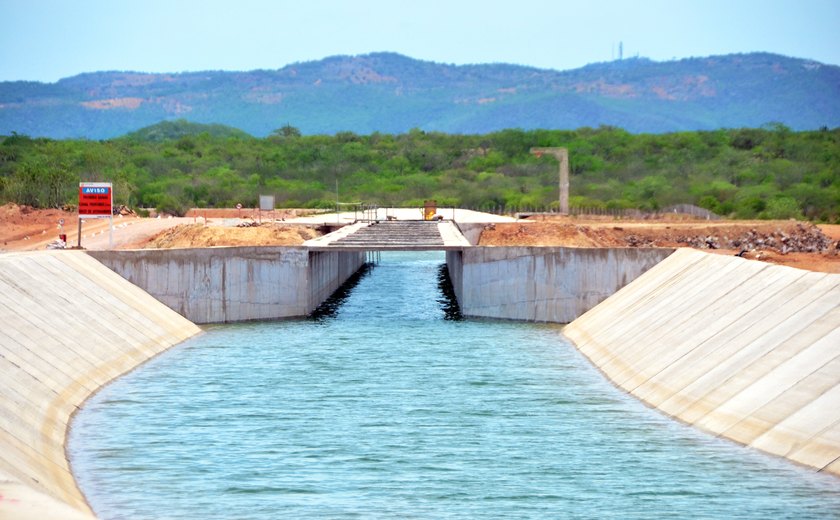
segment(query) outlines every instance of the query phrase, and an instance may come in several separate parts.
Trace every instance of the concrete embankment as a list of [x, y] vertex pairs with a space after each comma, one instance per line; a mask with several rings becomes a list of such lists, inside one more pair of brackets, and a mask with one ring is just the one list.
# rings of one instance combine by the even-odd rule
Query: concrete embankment
[[66, 431], [72, 414], [97, 389], [166, 349], [200, 332], [199, 328], [84, 253], [71, 251], [45, 252], [0, 255], [0, 433], [0, 518], [90, 518], [90, 511], [71, 474], [65, 452]]
[[465, 316], [562, 323], [570, 322], [605, 299], [671, 254], [673, 249], [619, 248], [508, 247], [474, 247], [458, 251], [447, 251], [446, 261], [457, 299], [462, 312]]
[[709, 432], [816, 469], [840, 475], [840, 275], [810, 272], [732, 257], [682, 249], [564, 328], [564, 333], [614, 384], [668, 415]]
[[97, 251], [90, 254], [129, 281], [145, 290], [172, 309], [196, 323], [213, 323], [282, 318], [308, 315], [354, 273], [361, 267], [365, 260], [364, 252], [340, 251], [310, 252], [306, 247], [220, 247], [216, 248], [123, 251]]

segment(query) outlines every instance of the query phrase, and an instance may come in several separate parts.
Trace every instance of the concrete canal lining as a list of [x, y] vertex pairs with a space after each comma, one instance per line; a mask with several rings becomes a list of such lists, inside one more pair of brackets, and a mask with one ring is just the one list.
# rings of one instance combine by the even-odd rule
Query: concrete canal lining
[[200, 332], [199, 328], [84, 253], [67, 251], [0, 255], [0, 380], [0, 518], [90, 518], [90, 511], [72, 476], [65, 453], [65, 438], [71, 416], [86, 399], [99, 388], [164, 350]]
[[191, 250], [94, 252], [123, 276], [81, 251], [51, 251], [0, 255], [0, 380], [0, 517], [23, 518], [91, 518], [89, 509], [72, 476], [65, 453], [66, 433], [72, 415], [98, 388], [201, 330], [175, 310], [203, 322], [254, 320], [307, 315], [359, 269], [365, 259], [363, 252], [310, 252], [302, 248], [217, 248]]
[[811, 272], [683, 248], [566, 327], [563, 333], [617, 386], [672, 417], [714, 434], [822, 471], [840, 475], [840, 275]]
[[[840, 472], [840, 277], [687, 250], [627, 249], [469, 247], [447, 251], [447, 264], [459, 302], [465, 315], [533, 321], [570, 322], [565, 333], [616, 385], [675, 418], [736, 441], [835, 474]], [[90, 512], [70, 473], [64, 447], [67, 425], [74, 411], [99, 387], [201, 330], [176, 312], [205, 323], [304, 316], [338, 288], [365, 261], [363, 251], [313, 251], [306, 248], [241, 247], [188, 250], [95, 252], [101, 263], [81, 252], [59, 251], [0, 255], [0, 463], [0, 515], [16, 518], [89, 518]]]

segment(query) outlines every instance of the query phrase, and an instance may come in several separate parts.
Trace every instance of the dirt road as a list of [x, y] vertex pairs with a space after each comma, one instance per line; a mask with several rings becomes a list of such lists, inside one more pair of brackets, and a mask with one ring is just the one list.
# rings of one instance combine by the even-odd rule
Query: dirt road
[[[62, 233], [67, 235], [67, 247], [75, 247], [79, 242], [78, 238], [79, 222], [76, 214], [57, 210], [32, 210], [9, 205], [0, 208], [0, 251], [20, 251], [43, 250], [51, 243], [57, 240]], [[115, 216], [113, 220], [113, 235], [109, 234], [111, 226], [108, 219], [86, 219], [82, 221], [81, 246], [86, 249], [101, 250], [110, 248], [110, 237], [113, 236], [113, 248], [119, 249], [143, 240], [173, 226], [193, 223], [194, 218], [177, 218], [145, 219], [131, 216], [127, 217]], [[59, 224], [63, 219], [63, 225]]]

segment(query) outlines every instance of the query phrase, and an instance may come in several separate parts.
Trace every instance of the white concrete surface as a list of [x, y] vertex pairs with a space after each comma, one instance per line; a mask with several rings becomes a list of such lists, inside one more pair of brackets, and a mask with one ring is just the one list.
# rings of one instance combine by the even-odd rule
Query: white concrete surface
[[444, 243], [444, 247], [469, 247], [472, 246], [454, 223], [449, 221], [438, 223], [438, 228]]
[[90, 511], [72, 476], [65, 454], [65, 439], [71, 415], [97, 389], [164, 350], [200, 332], [199, 328], [166, 307], [83, 252], [71, 250], [0, 254], [0, 428], [0, 518], [90, 518]]
[[616, 385], [668, 415], [709, 432], [819, 470], [840, 474], [840, 279], [840, 275], [810, 272], [733, 257], [682, 249], [564, 328], [564, 333]]

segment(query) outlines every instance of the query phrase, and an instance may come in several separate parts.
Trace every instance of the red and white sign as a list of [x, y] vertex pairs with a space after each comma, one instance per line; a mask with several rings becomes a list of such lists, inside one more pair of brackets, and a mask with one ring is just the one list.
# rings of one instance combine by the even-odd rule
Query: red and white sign
[[79, 218], [92, 217], [112, 217], [113, 191], [111, 183], [102, 183], [86, 182], [79, 185]]

